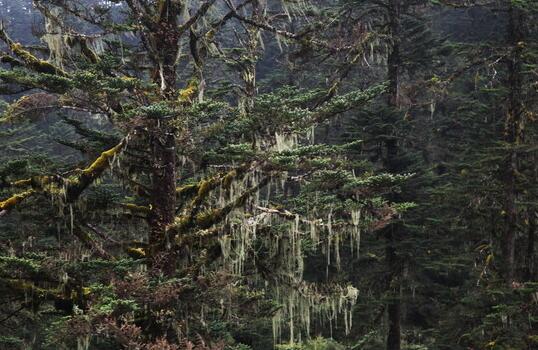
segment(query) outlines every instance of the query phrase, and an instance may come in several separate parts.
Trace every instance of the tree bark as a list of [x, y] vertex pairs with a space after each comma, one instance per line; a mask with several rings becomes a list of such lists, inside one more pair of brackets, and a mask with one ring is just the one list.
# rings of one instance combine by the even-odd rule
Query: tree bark
[[510, 148], [505, 165], [505, 170], [503, 178], [504, 186], [504, 201], [503, 205], [504, 223], [504, 227], [501, 238], [501, 248], [502, 272], [505, 282], [510, 286], [515, 278], [515, 243], [518, 221], [518, 212], [516, 202], [518, 197], [517, 178], [519, 164], [518, 154], [516, 148], [521, 142], [523, 130], [522, 119], [523, 108], [522, 103], [522, 44], [523, 40], [522, 23], [522, 12], [515, 6], [509, 4], [508, 42], [512, 49], [512, 55], [507, 59], [509, 93], [508, 100], [508, 106], [505, 121], [505, 141]]
[[[150, 147], [152, 163], [152, 180], [151, 197], [152, 211], [149, 217], [150, 230], [149, 241], [152, 267], [168, 275], [174, 274], [175, 269], [175, 253], [169, 249], [172, 245], [166, 236], [167, 227], [174, 222], [176, 205], [176, 142], [175, 131], [170, 122], [170, 115], [163, 118], [150, 121]], [[181, 6], [176, 2], [169, 0], [158, 1], [157, 8], [158, 18], [154, 24], [155, 29], [147, 36], [147, 44], [151, 46], [151, 55], [154, 66], [153, 81], [160, 86], [163, 101], [172, 100], [176, 97], [176, 73], [177, 65], [176, 61], [179, 48], [178, 42], [180, 34], [178, 30], [179, 26], [177, 18], [181, 12]]]
[[174, 134], [170, 127], [164, 125], [157, 129], [155, 134], [151, 138], [152, 170], [152, 184], [151, 195], [152, 211], [149, 217], [150, 229], [150, 233], [149, 242], [152, 249], [151, 254], [153, 261], [153, 267], [161, 270], [167, 274], [172, 274], [175, 269], [175, 254], [168, 249], [170, 245], [166, 236], [167, 227], [174, 222], [176, 203], [176, 195], [175, 191], [176, 183], [176, 142]]

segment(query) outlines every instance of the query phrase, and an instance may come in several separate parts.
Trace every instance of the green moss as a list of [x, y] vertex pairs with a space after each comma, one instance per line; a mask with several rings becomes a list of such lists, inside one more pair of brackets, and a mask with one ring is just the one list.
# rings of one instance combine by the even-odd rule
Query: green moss
[[176, 188], [176, 193], [177, 193], [179, 197], [186, 197], [194, 194], [198, 192], [198, 184], [186, 184], [188, 185], [181, 186]]
[[223, 210], [221, 209], [211, 209], [213, 210], [208, 210], [198, 214], [196, 217], [196, 225], [202, 229], [206, 229], [210, 227], [214, 224], [219, 221], [223, 214]]
[[82, 174], [93, 178], [101, 174], [109, 165], [111, 160], [122, 150], [125, 145], [125, 141], [122, 141], [121, 143], [110, 149], [104, 152], [88, 167], [82, 170]]
[[0, 211], [10, 210], [12, 209], [19, 204], [24, 200], [34, 194], [35, 192], [34, 190], [30, 190], [20, 193], [16, 194], [5, 200], [1, 202], [0, 203]]
[[141, 248], [135, 248], [131, 247], [127, 249], [127, 251], [128, 255], [134, 259], [142, 259], [146, 257], [146, 253], [145, 249]]
[[238, 174], [237, 170], [234, 169], [225, 175], [222, 181], [222, 183], [223, 187], [227, 188], [230, 187], [233, 181], [238, 175]]
[[48, 62], [40, 59], [31, 54], [31, 53], [23, 48], [21, 44], [17, 43], [11, 43], [10, 47], [14, 54], [21, 58], [27, 66], [40, 73], [54, 74], [63, 76], [67, 76], [67, 73]]
[[194, 97], [198, 90], [198, 81], [194, 79], [193, 78], [188, 84], [186, 88], [179, 91], [178, 96], [178, 102], [182, 104], [188, 103], [192, 102]]

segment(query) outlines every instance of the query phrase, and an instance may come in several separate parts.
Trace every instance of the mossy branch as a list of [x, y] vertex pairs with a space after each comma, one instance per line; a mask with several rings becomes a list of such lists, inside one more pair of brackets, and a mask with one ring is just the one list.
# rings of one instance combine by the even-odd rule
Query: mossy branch
[[24, 192], [16, 194], [5, 200], [1, 202], [0, 203], [0, 215], [1, 215], [17, 206], [19, 204], [26, 199], [31, 196], [35, 193], [35, 190], [29, 190]]
[[176, 190], [177, 195], [179, 200], [195, 197], [189, 204], [189, 211], [191, 211], [200, 205], [207, 197], [211, 191], [216, 189], [220, 184], [224, 190], [230, 187], [234, 179], [244, 174], [250, 167], [246, 165], [231, 170], [224, 174], [219, 174], [208, 179], [204, 179], [195, 184], [190, 184], [179, 187]]
[[38, 58], [25, 49], [23, 47], [20, 43], [14, 42], [7, 34], [4, 28], [0, 24], [0, 40], [4, 41], [9, 47], [12, 52], [23, 62], [25, 67], [29, 68], [34, 71], [40, 73], [53, 74], [65, 77], [68, 75], [65, 71], [44, 60]]
[[218, 235], [220, 231], [220, 227], [214, 227], [210, 229], [200, 230], [189, 234], [183, 235], [179, 235], [175, 237], [175, 243], [177, 247], [182, 247], [196, 243], [200, 244], [201, 246], [205, 246], [205, 242], [206, 243], [211, 240]]
[[0, 214], [4, 214], [18, 205], [24, 200], [37, 192], [46, 190], [44, 185], [57, 183], [64, 186], [65, 202], [71, 203], [78, 199], [82, 192], [98, 178], [109, 167], [113, 160], [127, 145], [128, 137], [125, 137], [119, 144], [108, 150], [103, 152], [91, 165], [84, 169], [78, 171], [78, 175], [68, 179], [65, 179], [60, 176], [38, 176], [33, 178], [20, 180], [9, 183], [13, 187], [33, 187], [30, 190], [16, 194], [0, 203]]
[[83, 191], [99, 177], [101, 176], [104, 171], [108, 168], [115, 157], [126, 147], [128, 138], [126, 136], [119, 144], [108, 150], [103, 152], [90, 166], [80, 171], [80, 175], [74, 179], [68, 181], [68, 185], [66, 191], [66, 202], [72, 202], [78, 198]]
[[216, 224], [225, 218], [232, 210], [245, 204], [246, 200], [250, 197], [260, 189], [266, 186], [269, 182], [269, 177], [266, 177], [256, 185], [250, 188], [244, 192], [232, 202], [222, 208], [211, 210], [207, 212], [201, 213], [196, 216], [196, 223], [198, 227], [202, 229], [206, 229]]
[[92, 250], [101, 258], [109, 260], [114, 260], [114, 257], [107, 252], [93, 239], [89, 233], [87, 233], [81, 225], [75, 225], [77, 226], [73, 229], [73, 233], [88, 249]]
[[[263, 179], [256, 185], [248, 189], [231, 202], [222, 208], [210, 209], [197, 214], [191, 213], [176, 218], [175, 223], [169, 226], [167, 230], [169, 235], [174, 236], [186, 233], [188, 231], [193, 228], [198, 228], [202, 230], [205, 230], [222, 221], [232, 210], [245, 204], [246, 200], [261, 188], [265, 187], [269, 182], [269, 176]], [[177, 238], [177, 239], [181, 240], [181, 238]]]
[[12, 67], [19, 67], [24, 66], [24, 63], [21, 61], [11, 56], [6, 54], [2, 54], [1, 56], [0, 54], [0, 62], [3, 63], [8, 64]]
[[29, 179], [24, 179], [15, 181], [9, 184], [13, 187], [27, 187], [32, 186], [33, 182], [33, 179], [31, 178]]
[[57, 288], [44, 288], [37, 286], [35, 282], [26, 279], [6, 278], [0, 278], [0, 290], [5, 292], [6, 290], [11, 293], [15, 293], [18, 295], [26, 295], [37, 301], [53, 301], [56, 309], [68, 313], [72, 313], [74, 305], [81, 302], [84, 297], [91, 293], [90, 288], [82, 288], [80, 294], [73, 290], [68, 293], [64, 290]]
[[130, 203], [120, 203], [120, 206], [125, 209], [134, 214], [140, 214], [145, 216], [150, 215], [148, 214], [152, 212], [150, 208], [146, 206], [142, 206]]

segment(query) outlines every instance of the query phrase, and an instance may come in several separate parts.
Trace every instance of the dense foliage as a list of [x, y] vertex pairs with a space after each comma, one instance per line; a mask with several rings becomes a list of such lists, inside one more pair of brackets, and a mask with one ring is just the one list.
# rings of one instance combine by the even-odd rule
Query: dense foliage
[[204, 0], [0, 0], [0, 139], [0, 349], [189, 349], [193, 350], [466, 349], [538, 349], [538, 272], [536, 253], [538, 178], [537, 118], [538, 90], [538, 3], [532, 0]]

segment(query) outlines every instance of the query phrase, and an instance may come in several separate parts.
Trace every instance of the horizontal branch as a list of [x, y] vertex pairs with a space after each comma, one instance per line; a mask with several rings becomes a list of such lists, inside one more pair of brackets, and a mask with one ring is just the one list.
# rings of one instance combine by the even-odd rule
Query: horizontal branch
[[21, 44], [11, 40], [4, 28], [0, 23], [0, 40], [4, 41], [8, 46], [15, 56], [16, 55], [24, 64], [24, 66], [36, 72], [41, 73], [53, 74], [65, 77], [67, 76], [67, 73], [61, 69], [46, 61], [38, 58], [23, 48]]
[[103, 152], [93, 163], [86, 168], [77, 171], [77, 175], [73, 177], [66, 179], [59, 175], [49, 176], [38, 176], [33, 178], [14, 181], [10, 185], [14, 187], [32, 187], [32, 189], [15, 195], [7, 199], [0, 203], [0, 215], [4, 215], [19, 204], [25, 199], [34, 194], [40, 191], [47, 192], [46, 185], [61, 185], [60, 189], [64, 189], [65, 203], [71, 203], [77, 200], [84, 190], [90, 185], [108, 169], [114, 159], [127, 145], [128, 137], [125, 137], [119, 144], [108, 150]]

